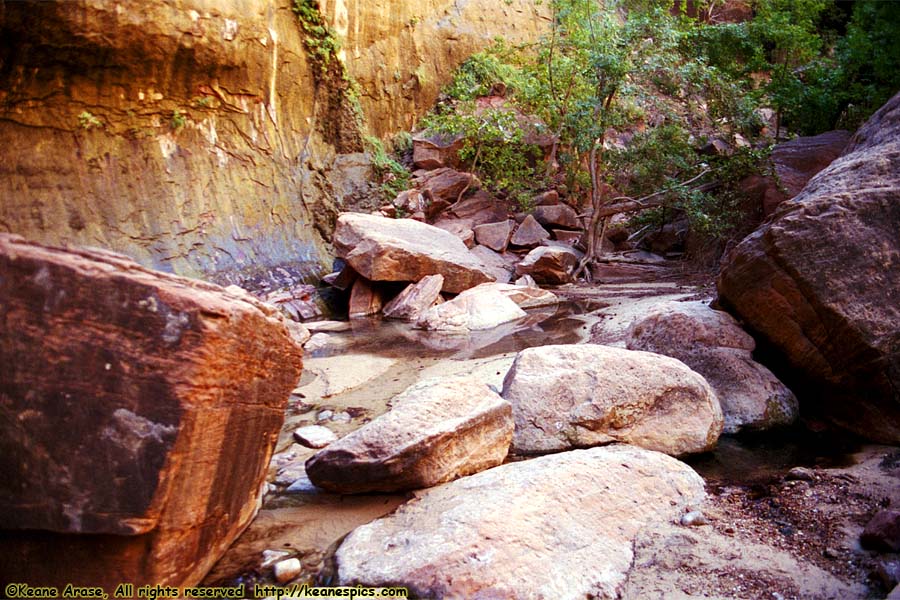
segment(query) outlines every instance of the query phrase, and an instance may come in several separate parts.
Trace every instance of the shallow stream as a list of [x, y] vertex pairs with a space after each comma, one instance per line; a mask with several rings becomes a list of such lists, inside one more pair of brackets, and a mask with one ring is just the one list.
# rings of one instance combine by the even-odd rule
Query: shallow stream
[[[370, 319], [310, 326], [313, 331], [324, 328], [308, 343], [302, 380], [289, 401], [285, 422], [270, 466], [268, 490], [258, 516], [203, 582], [209, 585], [271, 581], [271, 562], [296, 555], [304, 566], [303, 578], [311, 583], [335, 544], [354, 528], [390, 512], [414, 494], [342, 496], [317, 490], [305, 476], [304, 462], [316, 452], [293, 442], [293, 431], [305, 425], [323, 425], [341, 437], [389, 410], [390, 399], [420, 380], [464, 373], [477, 377], [498, 390], [517, 353], [525, 348], [551, 344], [578, 344], [592, 339], [613, 345], [623, 345], [624, 332], [631, 320], [649, 305], [661, 301], [703, 297], [703, 290], [694, 286], [667, 282], [562, 288], [557, 291], [568, 300], [553, 308], [531, 310], [527, 319], [490, 330], [461, 336], [416, 330], [410, 324]], [[715, 452], [690, 458], [688, 462], [712, 485], [753, 485], [778, 477], [794, 466], [844, 466], [858, 447], [849, 441], [813, 434], [797, 428], [762, 435], [722, 437]]]

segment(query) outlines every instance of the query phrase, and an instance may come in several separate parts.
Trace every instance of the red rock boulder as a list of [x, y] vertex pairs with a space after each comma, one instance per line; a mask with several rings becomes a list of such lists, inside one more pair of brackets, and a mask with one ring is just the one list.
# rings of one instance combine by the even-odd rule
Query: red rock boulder
[[301, 373], [301, 353], [276, 309], [253, 299], [245, 292], [149, 270], [123, 256], [98, 250], [65, 250], [40, 246], [6, 234], [0, 235], [0, 530], [0, 581], [50, 585], [103, 586], [111, 595], [117, 583], [195, 585], [255, 516], [268, 465], [282, 422], [285, 404]]
[[740, 318], [756, 337], [776, 353], [770, 364], [783, 366], [801, 384], [792, 386], [800, 398], [801, 412], [816, 411], [835, 422], [872, 439], [893, 443], [900, 441], [900, 232], [900, 97], [896, 95], [855, 134], [844, 154], [810, 181], [796, 198], [783, 204], [769, 221], [745, 239], [729, 254], [717, 283], [721, 305]]

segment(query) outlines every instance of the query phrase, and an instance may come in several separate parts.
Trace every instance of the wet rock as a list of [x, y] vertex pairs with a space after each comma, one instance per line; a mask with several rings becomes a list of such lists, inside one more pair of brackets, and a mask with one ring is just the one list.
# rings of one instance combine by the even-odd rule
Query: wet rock
[[664, 302], [651, 308], [643, 317], [636, 320], [630, 325], [626, 334], [626, 346], [630, 349], [657, 353], [679, 359], [706, 379], [716, 393], [721, 405], [725, 420], [724, 433], [734, 433], [743, 429], [764, 429], [791, 424], [798, 417], [798, 404], [795, 395], [765, 367], [754, 361], [751, 354], [755, 347], [754, 339], [746, 334], [729, 314], [711, 309], [704, 302]]
[[366, 317], [380, 313], [384, 302], [383, 295], [381, 291], [365, 278], [360, 277], [356, 279], [353, 285], [350, 296], [348, 314], [350, 318]]
[[463, 192], [467, 190], [477, 190], [480, 186], [480, 181], [473, 174], [456, 171], [455, 169], [445, 167], [421, 173], [415, 179], [418, 189], [424, 194], [429, 194], [434, 201], [445, 201], [451, 204], [455, 203]]
[[557, 204], [548, 206], [537, 206], [533, 212], [534, 217], [540, 224], [546, 228], [559, 228], [573, 230], [581, 229], [582, 225], [574, 209], [564, 204]]
[[442, 304], [433, 307], [423, 314], [417, 325], [427, 330], [462, 333], [489, 329], [527, 316], [524, 311], [505, 295], [495, 290], [473, 288]]
[[715, 447], [723, 425], [721, 409], [713, 391], [702, 377], [677, 360], [660, 355], [591, 344], [553, 345], [526, 349], [518, 354], [504, 381], [502, 396], [512, 404], [516, 426], [513, 448], [516, 453], [533, 454], [606, 444], [619, 441], [677, 456], [706, 451]]
[[542, 240], [550, 238], [550, 233], [539, 224], [532, 215], [528, 215], [521, 223], [511, 238], [510, 243], [516, 246], [525, 247], [531, 247], [538, 246]]
[[305, 468], [311, 481], [320, 488], [343, 493], [405, 490], [428, 487], [498, 465], [506, 458], [513, 427], [510, 405], [484, 384], [464, 377], [425, 380], [411, 387], [394, 399], [390, 411], [337, 441], [308, 460]]
[[873, 517], [866, 526], [860, 538], [861, 544], [866, 548], [882, 552], [900, 552], [900, 510], [881, 510]]
[[[301, 353], [275, 309], [250, 297], [210, 284], [145, 269], [121, 254], [98, 250], [48, 248], [0, 233], [0, 488], [0, 580], [46, 582], [55, 577], [78, 584], [113, 588], [120, 582], [178, 584], [198, 581], [254, 516], [288, 397], [300, 377]], [[47, 575], [45, 557], [53, 555], [55, 575]]]
[[443, 278], [440, 274], [423, 277], [419, 282], [410, 285], [384, 307], [383, 313], [386, 318], [405, 320], [414, 322], [418, 321], [422, 314], [438, 301], [443, 283]]
[[578, 254], [570, 248], [557, 246], [550, 247], [546, 246], [541, 246], [530, 251], [516, 267], [516, 276], [529, 275], [538, 283], [554, 285], [568, 283], [573, 280], [573, 273], [579, 262]]
[[447, 139], [437, 136], [429, 136], [417, 135], [412, 138], [413, 154], [413, 163], [416, 168], [430, 170], [446, 167], [455, 168], [459, 166], [459, 158], [458, 153], [465, 140], [461, 137], [454, 137]]
[[340, 585], [403, 585], [416, 597], [439, 598], [616, 598], [632, 565], [634, 539], [644, 530], [678, 518], [685, 506], [702, 501], [704, 494], [703, 480], [686, 465], [664, 455], [627, 445], [568, 452], [502, 466], [429, 490], [390, 515], [353, 530], [336, 551], [337, 578]]
[[720, 302], [775, 352], [774, 361], [780, 361], [808, 392], [803, 399], [831, 421], [870, 439], [891, 443], [900, 442], [900, 288], [900, 241], [895, 224], [900, 223], [900, 203], [895, 202], [900, 183], [900, 94], [879, 111], [856, 133], [843, 155], [812, 179], [795, 199], [782, 205], [773, 217], [729, 252], [717, 283]]
[[364, 277], [373, 281], [418, 281], [427, 275], [441, 274], [444, 278], [443, 292], [457, 293], [481, 283], [494, 280], [483, 264], [475, 258], [458, 238], [439, 228], [407, 219], [389, 219], [377, 216], [353, 213], [342, 213], [338, 218], [333, 241], [337, 255], [346, 259], [349, 264]]
[[477, 245], [471, 251], [485, 266], [490, 274], [493, 275], [498, 283], [508, 283], [512, 278], [515, 268], [515, 258], [505, 254], [502, 255], [482, 245]]
[[276, 581], [281, 584], [287, 583], [298, 577], [302, 572], [302, 566], [298, 558], [291, 558], [276, 563], [273, 570]]
[[455, 203], [447, 211], [456, 217], [469, 220], [474, 226], [506, 220], [507, 216], [507, 208], [490, 194], [482, 189], [469, 196]]
[[300, 444], [309, 448], [320, 449], [337, 440], [337, 436], [329, 429], [325, 427], [317, 425], [312, 425], [299, 428], [293, 432], [293, 438]]
[[514, 225], [514, 221], [504, 220], [499, 222], [479, 225], [474, 228], [475, 238], [478, 243], [491, 249], [497, 252], [504, 252], [508, 246]]

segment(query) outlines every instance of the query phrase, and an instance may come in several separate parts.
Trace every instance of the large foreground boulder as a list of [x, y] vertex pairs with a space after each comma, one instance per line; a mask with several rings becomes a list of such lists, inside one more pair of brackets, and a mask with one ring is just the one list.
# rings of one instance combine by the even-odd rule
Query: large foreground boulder
[[795, 395], [765, 367], [753, 360], [752, 355], [755, 345], [753, 338], [743, 331], [730, 314], [712, 309], [703, 302], [670, 302], [659, 303], [630, 325], [626, 334], [627, 349], [652, 352], [676, 358], [704, 377], [714, 390], [720, 402], [724, 416], [724, 433], [735, 433], [742, 429], [761, 430], [793, 423], [798, 415], [798, 404]]
[[333, 240], [336, 254], [347, 261], [359, 274], [372, 281], [398, 281], [417, 282], [427, 275], [440, 274], [444, 277], [443, 291], [457, 293], [484, 282], [494, 281], [494, 277], [480, 261], [470, 252], [459, 238], [439, 228], [409, 219], [395, 219], [359, 213], [343, 213], [338, 218]]
[[288, 396], [301, 375], [301, 352], [274, 308], [256, 301], [240, 289], [222, 287], [144, 269], [124, 256], [101, 251], [48, 249], [9, 235], [0, 235], [0, 529], [0, 580], [52, 585], [104, 586], [110, 594], [118, 583], [195, 585], [254, 517]]
[[678, 360], [660, 355], [592, 344], [554, 345], [530, 348], [519, 353], [505, 378], [501, 395], [512, 404], [516, 428], [513, 441], [513, 451], [523, 454], [533, 454], [606, 444], [620, 441], [677, 456], [714, 449], [723, 427], [723, 415], [715, 394], [703, 378]]
[[353, 530], [336, 552], [337, 576], [340, 585], [400, 585], [408, 587], [414, 598], [543, 598], [563, 599], [617, 598], [632, 565], [634, 541], [642, 531], [678, 519], [687, 506], [696, 506], [705, 498], [703, 480], [687, 466], [671, 457], [630, 446], [619, 445], [564, 453], [508, 464], [435, 488], [399, 508], [395, 513]]
[[900, 95], [894, 97], [857, 132], [843, 155], [812, 179], [796, 198], [782, 205], [769, 221], [741, 242], [729, 255], [717, 283], [721, 305], [736, 315], [775, 355], [773, 363], [787, 364], [802, 391], [800, 405], [871, 439], [893, 443], [900, 440], [900, 233]]
[[387, 492], [428, 487], [501, 464], [508, 452], [513, 426], [510, 405], [483, 383], [463, 377], [425, 380], [411, 387], [393, 400], [390, 411], [330, 445], [307, 461], [306, 470], [310, 480], [318, 486], [335, 492], [350, 493], [377, 491]]

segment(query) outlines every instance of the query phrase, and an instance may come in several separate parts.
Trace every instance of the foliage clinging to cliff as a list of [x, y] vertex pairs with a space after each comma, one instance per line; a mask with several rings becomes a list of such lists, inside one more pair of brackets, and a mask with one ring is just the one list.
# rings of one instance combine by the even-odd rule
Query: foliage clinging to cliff
[[292, 9], [297, 16], [304, 35], [303, 42], [309, 56], [315, 64], [319, 74], [323, 75], [327, 72], [329, 65], [339, 50], [340, 44], [335, 32], [326, 24], [320, 12], [318, 0], [294, 0]]

